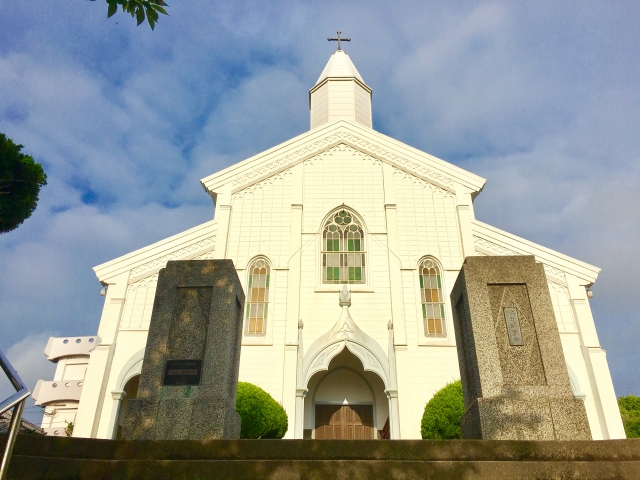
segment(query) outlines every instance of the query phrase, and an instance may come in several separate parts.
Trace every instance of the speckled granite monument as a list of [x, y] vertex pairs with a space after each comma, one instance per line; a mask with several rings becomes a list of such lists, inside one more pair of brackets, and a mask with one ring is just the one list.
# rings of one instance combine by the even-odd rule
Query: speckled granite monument
[[169, 261], [166, 268], [160, 271], [145, 353], [137, 399], [131, 400], [126, 415], [123, 435], [124, 439], [149, 439], [164, 440], [187, 439], [234, 439], [240, 436], [240, 419], [235, 409], [241, 342], [242, 314], [245, 298], [232, 260], [189, 260], [185, 261]]
[[573, 395], [543, 265], [535, 262], [534, 256], [488, 256], [484, 257], [467, 257], [451, 293], [458, 356], [466, 410], [461, 422], [463, 438], [503, 440], [590, 440], [591, 436], [584, 403]]

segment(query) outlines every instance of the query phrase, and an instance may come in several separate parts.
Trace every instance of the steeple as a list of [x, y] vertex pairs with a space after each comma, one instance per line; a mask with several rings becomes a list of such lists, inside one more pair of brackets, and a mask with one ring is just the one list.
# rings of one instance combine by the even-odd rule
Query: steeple
[[310, 91], [310, 128], [313, 129], [329, 122], [339, 119], [351, 120], [366, 126], [372, 128], [371, 102], [372, 90], [367, 86], [349, 57], [343, 50], [339, 49], [333, 53], [315, 85]]

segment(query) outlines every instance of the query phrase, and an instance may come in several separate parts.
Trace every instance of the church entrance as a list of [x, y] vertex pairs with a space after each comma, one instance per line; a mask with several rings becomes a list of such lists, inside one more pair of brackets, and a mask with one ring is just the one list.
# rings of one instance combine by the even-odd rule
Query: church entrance
[[358, 440], [373, 439], [373, 405], [316, 405], [315, 439], [347, 439]]
[[319, 372], [312, 376], [307, 385], [308, 391], [304, 401], [304, 438], [313, 439], [347, 439], [366, 440], [384, 438], [384, 426], [389, 416], [388, 401], [383, 380], [374, 372], [365, 371], [361, 361], [345, 347], [342, 351], [331, 360], [328, 370]]

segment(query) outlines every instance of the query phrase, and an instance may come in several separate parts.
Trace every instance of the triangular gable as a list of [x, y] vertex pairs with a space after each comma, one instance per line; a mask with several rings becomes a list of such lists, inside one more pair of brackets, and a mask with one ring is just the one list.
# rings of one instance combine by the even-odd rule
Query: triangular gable
[[179, 260], [212, 258], [211, 254], [214, 252], [217, 229], [217, 222], [212, 220], [122, 256], [94, 267], [94, 271], [101, 282], [108, 283], [108, 280], [126, 271], [130, 271], [129, 282], [135, 281], [153, 274], [165, 267], [168, 260]]
[[562, 283], [566, 283], [565, 272], [574, 276], [583, 281], [586, 286], [595, 282], [600, 271], [599, 268], [524, 239], [474, 219], [471, 226], [474, 239], [474, 246], [477, 253], [483, 255], [535, 255], [537, 261], [543, 263], [548, 277]]
[[340, 144], [345, 144], [364, 153], [450, 191], [456, 191], [456, 185], [460, 185], [470, 191], [474, 196], [482, 190], [486, 180], [456, 166], [354, 122], [342, 119], [312, 130], [268, 150], [202, 179], [201, 183], [207, 192], [213, 195], [230, 184], [232, 191], [243, 189], [272, 175], [278, 173]]

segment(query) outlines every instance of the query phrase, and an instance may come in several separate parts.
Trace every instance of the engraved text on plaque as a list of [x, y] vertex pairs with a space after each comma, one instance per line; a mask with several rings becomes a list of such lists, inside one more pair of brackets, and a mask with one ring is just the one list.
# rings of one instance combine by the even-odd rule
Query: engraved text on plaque
[[505, 307], [504, 310], [507, 327], [509, 338], [510, 345], [515, 346], [520, 346], [524, 345], [516, 308], [510, 307]]

